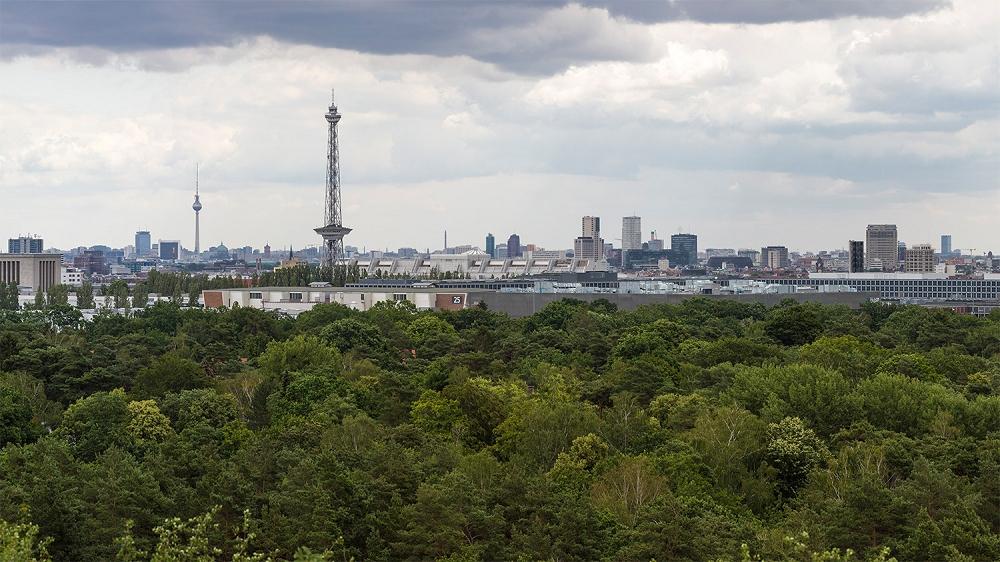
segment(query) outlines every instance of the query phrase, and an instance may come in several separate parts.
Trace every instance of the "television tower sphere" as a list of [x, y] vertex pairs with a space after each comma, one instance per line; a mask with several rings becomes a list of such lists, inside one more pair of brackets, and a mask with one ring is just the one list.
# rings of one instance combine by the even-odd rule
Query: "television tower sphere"
[[199, 212], [202, 208], [202, 205], [199, 199], [198, 195], [197, 194], [194, 202], [192, 206], [192, 208], [195, 212]]

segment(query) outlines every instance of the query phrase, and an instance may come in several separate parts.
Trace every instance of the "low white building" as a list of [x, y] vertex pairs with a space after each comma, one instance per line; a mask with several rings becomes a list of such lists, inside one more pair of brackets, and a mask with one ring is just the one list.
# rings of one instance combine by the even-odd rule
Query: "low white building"
[[452, 289], [407, 287], [389, 288], [346, 288], [325, 286], [321, 287], [271, 287], [206, 290], [202, 292], [201, 301], [207, 308], [232, 307], [236, 306], [278, 311], [294, 316], [311, 309], [317, 304], [332, 303], [340, 304], [356, 310], [367, 310], [382, 301], [408, 301], [418, 310], [457, 310], [465, 308], [469, 294], [477, 289]]
[[78, 287], [82, 285], [85, 279], [85, 273], [83, 270], [73, 267], [63, 267], [61, 275], [61, 284]]

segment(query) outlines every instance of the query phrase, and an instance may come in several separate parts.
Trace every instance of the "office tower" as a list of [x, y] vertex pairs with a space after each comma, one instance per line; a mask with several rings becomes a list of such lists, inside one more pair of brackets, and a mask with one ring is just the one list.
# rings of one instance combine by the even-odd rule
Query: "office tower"
[[272, 258], [271, 257], [271, 248], [269, 244], [265, 244], [263, 248], [263, 258], [268, 259]]
[[904, 265], [905, 272], [910, 273], [930, 273], [935, 271], [935, 262], [934, 251], [930, 244], [917, 244], [907, 250]]
[[197, 256], [200, 252], [200, 211], [203, 207], [200, 201], [199, 188], [199, 167], [196, 163], [196, 192], [194, 201], [192, 208], [195, 212], [195, 227], [194, 250], [194, 254]]
[[501, 243], [496, 245], [495, 250], [495, 259], [508, 259], [508, 247], [506, 243]]
[[39, 254], [43, 252], [43, 239], [29, 236], [20, 236], [17, 238], [12, 238], [8, 240], [8, 252], [11, 254]]
[[901, 269], [904, 262], [905, 262], [907, 249], [906, 243], [901, 241], [897, 243], [897, 258], [898, 268]]
[[107, 260], [102, 250], [91, 249], [93, 250], [85, 250], [82, 254], [76, 255], [73, 259], [73, 267], [82, 270], [88, 275], [105, 275], [110, 273]]
[[768, 246], [761, 249], [761, 266], [766, 268], [775, 269], [781, 269], [788, 268], [790, 264], [787, 247], [783, 246]]
[[491, 258], [495, 258], [496, 256], [495, 238], [492, 233], [488, 233], [485, 240], [485, 251]]
[[671, 250], [688, 255], [686, 259], [681, 265], [693, 265], [697, 264], [697, 236], [693, 234], [685, 233], [671, 235]]
[[867, 225], [865, 245], [866, 251], [865, 270], [878, 269], [885, 271], [895, 271], [898, 267], [898, 244], [896, 224], [883, 224], [879, 225]]
[[510, 258], [520, 257], [523, 255], [522, 252], [519, 235], [515, 233], [510, 235], [507, 242], [507, 257]]
[[574, 256], [581, 259], [598, 260], [603, 258], [603, 245], [601, 241], [592, 237], [585, 237], [581, 236], [574, 240]]
[[323, 238], [324, 246], [324, 252], [322, 258], [322, 264], [331, 268], [330, 274], [333, 275], [333, 267], [343, 256], [343, 238], [353, 230], [342, 225], [341, 187], [338, 130], [338, 124], [342, 117], [331, 94], [331, 103], [325, 116], [328, 126], [327, 164], [324, 215], [324, 226], [313, 230]]
[[584, 216], [582, 219], [582, 235], [574, 240], [574, 253], [575, 257], [580, 259], [599, 260], [604, 258], [604, 243], [600, 236], [600, 218], [592, 216]]
[[144, 257], [150, 255], [151, 251], [151, 236], [149, 231], [140, 230], [135, 233], [135, 241], [136, 255], [139, 257]]
[[752, 265], [759, 265], [760, 261], [760, 252], [756, 250], [746, 249], [741, 249], [737, 251], [737, 256], [741, 257], [745, 257], [750, 259]]
[[622, 250], [637, 250], [642, 248], [641, 231], [641, 218], [636, 216], [623, 217], [622, 236]]
[[159, 255], [159, 259], [164, 260], [177, 260], [179, 257], [179, 251], [180, 245], [179, 241], [168, 241], [160, 240], [158, 245]]
[[660, 251], [664, 250], [664, 243], [662, 239], [658, 239], [656, 231], [651, 231], [650, 239], [646, 245], [646, 249], [653, 251]]
[[728, 257], [737, 256], [736, 250], [728, 248], [707, 248], [705, 252], [707, 258], [718, 257]]
[[852, 273], [861, 272], [865, 271], [864, 241], [851, 240], [849, 243], [849, 271]]
[[946, 256], [952, 254], [952, 235], [946, 234], [941, 236], [941, 244], [940, 253]]

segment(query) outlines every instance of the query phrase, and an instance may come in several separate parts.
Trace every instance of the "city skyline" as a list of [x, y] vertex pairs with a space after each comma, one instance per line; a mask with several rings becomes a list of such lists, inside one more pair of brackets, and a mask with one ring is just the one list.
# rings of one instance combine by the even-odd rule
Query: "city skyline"
[[[869, 224], [896, 223], [901, 241], [935, 244], [944, 231], [954, 236], [956, 248], [1000, 248], [1000, 233], [990, 225], [1000, 211], [997, 177], [998, 93], [988, 36], [998, 17], [986, 2], [905, 3], [893, 7], [822, 3], [807, 6], [794, 17], [758, 8], [750, 19], [734, 4], [714, 3], [717, 13], [639, 14], [636, 5], [535, 5], [517, 14], [494, 5], [494, 21], [471, 7], [447, 9], [436, 4], [414, 22], [415, 34], [437, 15], [470, 19], [473, 34], [443, 34], [434, 48], [404, 33], [397, 44], [374, 46], [359, 36], [316, 40], [317, 17], [297, 19], [286, 29], [248, 31], [206, 7], [214, 37], [186, 37], [161, 5], [89, 4], [111, 27], [133, 25], [143, 33], [86, 35], [30, 4], [4, 2], [4, 20], [13, 23], [0, 38], [0, 81], [19, 87], [0, 89], [0, 115], [7, 133], [0, 141], [0, 190], [18, 205], [0, 209], [0, 220], [10, 232], [37, 231], [55, 248], [105, 243], [125, 247], [139, 227], [192, 248], [189, 165], [202, 161], [202, 236], [205, 241], [300, 247], [319, 243], [309, 226], [321, 220], [325, 128], [315, 117], [335, 85], [343, 112], [343, 208], [355, 229], [346, 244], [373, 247], [436, 247], [441, 229], [463, 243], [480, 244], [487, 230], [504, 239], [511, 232], [547, 248], [571, 248], [580, 215], [601, 216], [608, 225], [635, 213], [663, 238], [680, 231], [695, 232], [704, 247], [760, 247], [778, 242], [793, 250], [843, 248]], [[566, 46], [556, 50], [538, 26], [563, 29]], [[372, 25], [390, 25], [405, 8], [385, 6]], [[145, 9], [164, 16], [149, 24], [138, 20]], [[309, 10], [350, 11], [350, 7], [307, 5]], [[539, 43], [504, 41], [503, 36], [539, 38]], [[281, 8], [262, 3], [257, 18]], [[795, 53], [780, 49], [782, 42], [796, 41]], [[61, 10], [80, 10], [82, 5], [64, 2]]]

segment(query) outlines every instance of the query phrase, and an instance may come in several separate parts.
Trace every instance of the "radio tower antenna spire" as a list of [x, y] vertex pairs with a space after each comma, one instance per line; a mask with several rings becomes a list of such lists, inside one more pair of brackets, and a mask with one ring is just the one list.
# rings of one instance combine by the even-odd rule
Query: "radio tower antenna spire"
[[200, 163], [196, 163], [196, 190], [195, 199], [192, 208], [195, 212], [195, 229], [194, 252], [195, 256], [200, 255], [200, 211], [203, 207], [200, 201], [199, 186], [199, 174]]
[[324, 215], [324, 226], [314, 229], [324, 240], [323, 266], [330, 267], [332, 277], [335, 266], [339, 265], [344, 254], [343, 249], [343, 239], [352, 229], [344, 227], [342, 218], [340, 164], [338, 129], [338, 125], [342, 117], [335, 104], [334, 91], [331, 89], [331, 103], [325, 116], [328, 126], [327, 161]]

